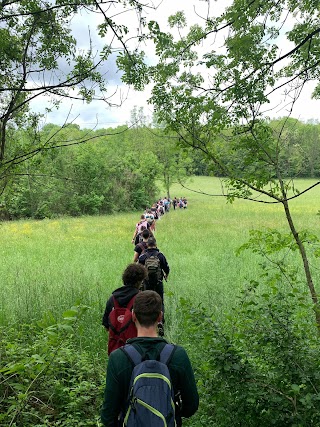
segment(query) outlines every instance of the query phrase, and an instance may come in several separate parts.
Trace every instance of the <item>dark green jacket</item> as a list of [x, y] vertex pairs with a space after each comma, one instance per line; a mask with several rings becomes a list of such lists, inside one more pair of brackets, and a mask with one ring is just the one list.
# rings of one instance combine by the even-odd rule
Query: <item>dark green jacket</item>
[[[104, 400], [101, 413], [101, 420], [103, 425], [109, 427], [116, 427], [118, 416], [126, 403], [133, 366], [127, 356], [120, 348], [110, 354], [107, 369], [106, 385], [104, 395]], [[195, 381], [194, 375], [189, 358], [185, 350], [181, 346], [177, 346], [168, 365], [175, 394], [180, 390], [182, 405], [180, 415], [184, 417], [190, 417], [197, 411], [199, 403], [199, 398]], [[128, 343], [133, 344], [140, 353], [146, 355], [148, 359], [156, 359], [167, 341], [162, 338], [152, 338], [139, 337], [128, 340]]]

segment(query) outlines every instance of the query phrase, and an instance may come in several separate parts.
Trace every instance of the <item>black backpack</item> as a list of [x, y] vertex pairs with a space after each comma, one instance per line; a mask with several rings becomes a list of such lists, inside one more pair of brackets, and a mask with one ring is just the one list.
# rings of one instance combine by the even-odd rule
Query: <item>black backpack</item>
[[148, 256], [145, 260], [145, 266], [148, 272], [148, 276], [147, 281], [149, 285], [149, 289], [153, 288], [161, 281], [162, 275], [160, 263], [160, 259], [158, 258], [157, 254], [153, 254]]

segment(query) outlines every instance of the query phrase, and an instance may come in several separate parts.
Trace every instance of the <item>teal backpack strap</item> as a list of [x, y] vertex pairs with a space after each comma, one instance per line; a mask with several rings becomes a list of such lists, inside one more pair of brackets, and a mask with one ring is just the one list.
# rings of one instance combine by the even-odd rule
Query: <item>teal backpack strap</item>
[[135, 366], [142, 362], [142, 356], [139, 352], [134, 346], [130, 344], [126, 344], [125, 346], [121, 347], [121, 350], [126, 354], [133, 364]]
[[[140, 354], [140, 353], [134, 346], [130, 344], [126, 344], [125, 346], [121, 347], [121, 350], [125, 353], [132, 363], [135, 366], [142, 362], [144, 360], [144, 356]], [[173, 344], [166, 343], [157, 359], [159, 358], [159, 361], [167, 365], [170, 361], [176, 348], [177, 347]]]
[[167, 365], [170, 361], [176, 348], [177, 347], [173, 344], [171, 344], [167, 343], [163, 348], [160, 353], [160, 357], [159, 361]]

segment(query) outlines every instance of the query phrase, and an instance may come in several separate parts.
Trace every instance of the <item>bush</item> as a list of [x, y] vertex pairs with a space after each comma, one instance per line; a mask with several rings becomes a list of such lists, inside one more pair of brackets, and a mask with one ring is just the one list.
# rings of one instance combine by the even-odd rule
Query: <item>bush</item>
[[0, 426], [7, 426], [69, 426], [96, 426], [98, 418], [105, 378], [104, 370], [84, 351], [79, 352], [73, 342], [73, 336], [76, 331], [80, 316], [85, 307], [77, 306], [64, 313], [63, 320], [57, 324], [51, 315], [47, 316], [45, 322], [40, 324], [22, 325], [17, 329], [16, 325], [11, 328], [0, 328], [1, 336], [0, 353], [2, 364], [0, 371], [0, 383], [1, 405]]
[[182, 301], [183, 313], [187, 321], [187, 328], [190, 342], [197, 342], [197, 352], [192, 353], [193, 364], [196, 368], [201, 403], [199, 412], [190, 425], [264, 427], [276, 426], [281, 427], [307, 427], [320, 425], [320, 412], [319, 408], [320, 396], [320, 346], [311, 308], [306, 303], [307, 297], [296, 289], [289, 293], [285, 292], [281, 285], [273, 285], [271, 292], [257, 293], [258, 283], [251, 283], [241, 296], [240, 303], [233, 313], [223, 321], [218, 324], [202, 307], [190, 310], [189, 301]]

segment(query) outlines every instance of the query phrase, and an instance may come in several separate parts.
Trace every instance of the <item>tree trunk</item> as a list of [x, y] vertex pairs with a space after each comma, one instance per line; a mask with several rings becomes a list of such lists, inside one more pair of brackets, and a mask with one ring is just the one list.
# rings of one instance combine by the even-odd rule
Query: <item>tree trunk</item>
[[299, 235], [294, 225], [289, 207], [288, 202], [286, 198], [284, 198], [283, 203], [284, 208], [286, 216], [291, 232], [293, 235], [299, 250], [302, 259], [307, 283], [310, 293], [314, 307], [316, 322], [319, 333], [320, 333], [320, 310], [318, 298], [314, 285], [306, 252], [305, 247], [299, 236]]

